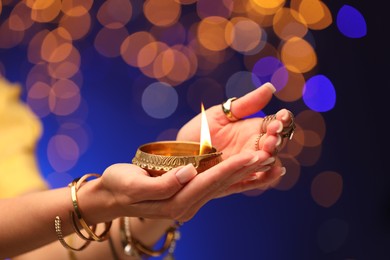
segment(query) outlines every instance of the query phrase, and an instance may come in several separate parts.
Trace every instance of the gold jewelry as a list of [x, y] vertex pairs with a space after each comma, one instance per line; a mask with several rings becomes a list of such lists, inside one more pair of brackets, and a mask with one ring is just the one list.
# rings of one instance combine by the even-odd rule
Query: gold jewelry
[[[282, 147], [284, 138], [288, 138], [290, 140], [292, 139], [296, 126], [295, 127], [295, 122], [293, 114], [289, 111], [288, 111], [290, 115], [291, 120], [290, 124], [286, 127], [283, 127], [281, 134], [280, 132], [281, 139], [282, 137], [282, 142], [279, 146], [275, 148], [275, 150], [273, 154], [275, 155], [279, 152], [279, 148]], [[276, 119], [276, 114], [271, 114], [273, 115], [268, 115], [264, 117], [260, 127], [260, 134], [257, 136], [255, 144], [255, 150], [259, 150], [259, 142], [261, 137], [266, 133], [268, 124], [273, 120]]]
[[123, 246], [124, 254], [131, 256], [137, 259], [141, 259], [139, 251], [133, 245], [133, 239], [131, 235], [130, 224], [129, 218], [125, 217], [121, 217], [119, 221], [120, 221], [119, 228], [120, 226], [120, 234], [122, 246]]
[[[294, 116], [290, 111], [288, 111], [290, 115], [291, 120], [290, 124], [286, 127], [283, 127], [283, 129], [281, 133], [280, 134], [282, 138], [288, 138], [290, 141], [292, 138], [296, 127], [295, 123]], [[264, 117], [260, 127], [260, 133], [266, 134], [266, 128], [271, 121], [277, 118], [275, 114], [271, 114], [273, 115], [268, 115]]]
[[222, 109], [224, 113], [229, 120], [229, 121], [233, 122], [238, 120], [239, 119], [235, 117], [232, 112], [231, 109], [232, 102], [238, 98], [235, 97], [234, 97], [227, 99], [222, 105]]
[[127, 255], [139, 258], [142, 253], [149, 256], [157, 257], [161, 255], [168, 250], [168, 254], [167, 258], [173, 259], [173, 254], [176, 246], [176, 242], [179, 238], [180, 234], [178, 230], [178, 224], [175, 225], [168, 228], [163, 246], [159, 249], [155, 250], [145, 245], [141, 242], [134, 238], [131, 234], [130, 217], [122, 217], [120, 220], [120, 232], [122, 245], [124, 249], [124, 253]]
[[283, 130], [281, 134], [283, 139], [284, 138], [287, 137], [290, 141], [292, 138], [296, 127], [295, 123], [294, 114], [293, 116], [292, 112], [288, 111], [290, 115], [291, 121], [289, 125], [289, 126], [283, 128]]
[[[112, 221], [108, 222], [105, 222], [105, 229], [99, 236], [95, 232], [96, 225], [93, 225], [92, 228], [87, 224], [83, 218], [80, 210], [78, 204], [77, 192], [81, 185], [83, 183], [90, 177], [100, 177], [101, 175], [91, 173], [93, 174], [87, 174], [79, 179], [74, 180], [71, 184], [71, 193], [72, 203], [74, 208], [74, 212], [70, 211], [70, 215], [74, 229], [79, 236], [85, 240], [89, 240], [101, 242], [107, 239], [109, 235], [109, 231], [112, 225]], [[89, 237], [85, 237], [81, 232], [75, 220], [75, 214], [79, 222], [84, 229], [89, 235]]]
[[261, 138], [264, 134], [265, 133], [260, 133], [257, 137], [255, 143], [255, 149], [256, 151], [260, 150], [259, 143], [259, 142]]
[[86, 241], [83, 245], [78, 248], [75, 248], [66, 243], [66, 242], [62, 233], [61, 222], [61, 220], [59, 216], [56, 216], [55, 219], [55, 229], [57, 236], [58, 239], [63, 246], [67, 249], [69, 249], [75, 251], [80, 251], [84, 249], [89, 245], [91, 241]]
[[[89, 234], [89, 237], [84, 236], [84, 234], [78, 228], [78, 226], [73, 212], [71, 210], [69, 213], [70, 219], [72, 222], [73, 228], [77, 235], [81, 238], [85, 240], [93, 241], [93, 239]], [[76, 178], [67, 186], [71, 188], [71, 192], [72, 202], [73, 206], [77, 208], [78, 210], [78, 205], [77, 201], [76, 192], [75, 188], [77, 184], [77, 181], [81, 178]], [[94, 233], [97, 225], [93, 225], [90, 228]], [[73, 198], [73, 197], [76, 198], [76, 203], [74, 203]]]
[[266, 129], [268, 125], [272, 120], [276, 119], [276, 115], [274, 114], [270, 115], [268, 115], [264, 117], [260, 127], [260, 132], [261, 134], [265, 134], [267, 129]]

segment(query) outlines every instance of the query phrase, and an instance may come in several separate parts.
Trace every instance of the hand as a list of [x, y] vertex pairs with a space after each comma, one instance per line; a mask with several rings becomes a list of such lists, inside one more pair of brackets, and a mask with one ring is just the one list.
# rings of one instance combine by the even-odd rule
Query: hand
[[[212, 145], [216, 147], [218, 150], [223, 152], [223, 159], [227, 158], [233, 154], [237, 154], [245, 150], [257, 150], [261, 149], [272, 154], [275, 152], [273, 145], [274, 141], [273, 138], [266, 138], [273, 135], [277, 140], [277, 145], [279, 149], [282, 144], [282, 138], [281, 134], [286, 134], [284, 132], [290, 130], [293, 118], [291, 112], [285, 109], [280, 110], [276, 114], [276, 120], [267, 121], [267, 125], [263, 125], [263, 118], [253, 118], [243, 119], [263, 109], [269, 102], [275, 89], [269, 82], [244, 96], [239, 98], [232, 103], [231, 110], [232, 114], [240, 120], [235, 121], [231, 121], [224, 113], [220, 105], [214, 106], [206, 110], [206, 114], [210, 130]], [[177, 136], [177, 140], [195, 141], [199, 143], [200, 137], [201, 118], [199, 114], [181, 128]], [[261, 127], [266, 133], [259, 138]]]
[[[267, 166], [275, 160], [268, 152], [261, 151], [245, 151], [236, 155], [231, 156], [217, 165], [197, 175], [196, 170], [192, 164], [182, 167], [174, 169], [158, 177], [150, 177], [146, 171], [132, 164], [116, 164], [108, 167], [100, 179], [104, 190], [109, 191], [105, 193], [112, 197], [113, 205], [109, 212], [117, 216], [139, 216], [147, 218], [170, 219], [174, 219], [180, 221], [187, 221], [193, 217], [203, 205], [212, 199], [231, 193], [231, 188], [236, 183], [251, 177], [252, 172], [261, 172], [266, 171], [271, 167]], [[267, 183], [269, 178], [272, 174], [264, 175], [260, 178], [262, 183]]]
[[[218, 150], [223, 152], [223, 158], [226, 159], [233, 155], [238, 154], [244, 151], [250, 151], [261, 150], [276, 156], [283, 145], [283, 139], [291, 137], [295, 127], [292, 113], [284, 108], [275, 114], [275, 117], [269, 116], [265, 118], [251, 118], [243, 119], [263, 109], [270, 101], [275, 89], [270, 83], [266, 83], [257, 89], [240, 98], [236, 99], [231, 105], [231, 112], [236, 119], [231, 121], [223, 111], [221, 105], [214, 106], [206, 110], [206, 114], [208, 121], [213, 146]], [[276, 163], [266, 172], [255, 172], [246, 178], [239, 181], [234, 184], [219, 195], [224, 196], [257, 188], [266, 189], [272, 182], [276, 182], [279, 177], [285, 173], [285, 169], [281, 164], [280, 160], [276, 157]], [[177, 136], [177, 140], [199, 141], [201, 122], [200, 115], [198, 115], [181, 128]]]

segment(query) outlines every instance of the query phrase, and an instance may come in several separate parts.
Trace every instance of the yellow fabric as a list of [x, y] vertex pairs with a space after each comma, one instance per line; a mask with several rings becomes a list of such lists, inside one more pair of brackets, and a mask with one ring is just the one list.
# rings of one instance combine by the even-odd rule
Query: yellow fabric
[[36, 159], [35, 152], [36, 144], [42, 133], [42, 127], [39, 120], [26, 104], [20, 100], [20, 94], [21, 90], [20, 86], [16, 84], [12, 84], [0, 76], [0, 198], [13, 197], [31, 191], [39, 189], [44, 189], [48, 187], [44, 179], [40, 174]]

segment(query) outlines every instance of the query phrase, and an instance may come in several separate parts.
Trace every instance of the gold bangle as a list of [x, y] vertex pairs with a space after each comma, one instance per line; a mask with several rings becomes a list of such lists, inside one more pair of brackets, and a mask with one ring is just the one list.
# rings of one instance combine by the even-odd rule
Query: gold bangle
[[[71, 184], [71, 194], [72, 202], [74, 209], [74, 213], [70, 211], [70, 215], [72, 222], [73, 226], [77, 234], [82, 238], [89, 241], [91, 240], [100, 242], [104, 241], [108, 238], [110, 229], [113, 221], [105, 222], [105, 230], [98, 236], [95, 232], [96, 225], [93, 225], [92, 228], [87, 224], [83, 218], [80, 210], [78, 204], [77, 192], [83, 182], [84, 182], [90, 177], [99, 177], [102, 175], [90, 173], [85, 175], [79, 179], [74, 180]], [[75, 214], [79, 222], [86, 232], [88, 233], [89, 237], [85, 237], [81, 232], [77, 224], [75, 218]]]
[[141, 254], [145, 254], [149, 256], [156, 257], [160, 256], [168, 250], [169, 253], [172, 257], [176, 245], [176, 241], [180, 235], [178, 229], [178, 225], [172, 226], [167, 229], [164, 242], [160, 249], [155, 250], [143, 244], [143, 243], [131, 236], [131, 230], [129, 217], [121, 217], [120, 220], [120, 229], [121, 239], [125, 254], [134, 256], [138, 256]]
[[121, 243], [123, 247], [123, 250], [124, 254], [132, 257], [136, 259], [141, 259], [140, 254], [140, 252], [133, 246], [131, 234], [131, 230], [124, 225], [128, 223], [129, 222], [125, 221], [125, 217], [121, 217], [119, 220], [120, 224], [119, 225], [120, 230], [120, 235]]
[[[69, 217], [72, 222], [72, 225], [74, 230], [79, 237], [85, 240], [87, 240], [94, 241], [94, 240], [90, 235], [87, 237], [82, 233], [78, 227], [73, 211], [69, 211]], [[68, 186], [71, 188], [71, 194], [73, 194], [74, 190], [73, 190], [77, 183], [77, 181], [81, 178], [77, 178], [73, 180]], [[92, 225], [90, 228], [94, 233], [96, 229], [96, 225]], [[76, 202], [76, 206], [78, 209], [78, 205]], [[73, 202], [73, 200], [72, 199], [72, 204], [75, 205]]]
[[84, 249], [89, 245], [91, 241], [86, 241], [83, 245], [78, 248], [75, 248], [66, 243], [66, 242], [62, 233], [61, 220], [59, 216], [56, 216], [55, 221], [55, 229], [57, 236], [58, 239], [63, 246], [67, 249], [69, 249], [75, 251], [80, 251]]

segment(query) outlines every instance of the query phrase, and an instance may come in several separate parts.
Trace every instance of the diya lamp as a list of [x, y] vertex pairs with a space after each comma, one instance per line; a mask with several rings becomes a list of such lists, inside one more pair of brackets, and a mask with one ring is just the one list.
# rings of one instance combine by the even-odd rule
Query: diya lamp
[[152, 177], [160, 176], [171, 169], [189, 164], [193, 164], [199, 174], [200, 173], [214, 166], [222, 161], [222, 152], [219, 152], [211, 143], [211, 138], [207, 121], [206, 115], [203, 104], [201, 104], [201, 135], [200, 142], [170, 141], [161, 141], [153, 142], [142, 145], [138, 148], [134, 157], [132, 163], [146, 170]]

